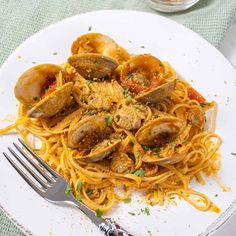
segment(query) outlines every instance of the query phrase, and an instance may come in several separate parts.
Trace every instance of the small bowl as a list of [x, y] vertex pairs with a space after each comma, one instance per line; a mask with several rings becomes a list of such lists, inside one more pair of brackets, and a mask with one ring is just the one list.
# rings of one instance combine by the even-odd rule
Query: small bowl
[[163, 12], [176, 12], [185, 10], [189, 8], [201, 0], [147, 0], [150, 6], [151, 7], [156, 10]]

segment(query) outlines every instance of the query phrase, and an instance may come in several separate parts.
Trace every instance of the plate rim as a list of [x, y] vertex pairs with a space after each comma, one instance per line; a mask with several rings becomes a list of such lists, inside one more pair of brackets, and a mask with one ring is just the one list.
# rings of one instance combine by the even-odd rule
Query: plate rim
[[[232, 64], [218, 49], [199, 34], [194, 31], [186, 26], [180, 23], [165, 16], [160, 15], [154, 12], [149, 12], [136, 10], [112, 9], [108, 9], [106, 10], [102, 10], [90, 11], [70, 16], [48, 25], [46, 27], [42, 28], [36, 32], [31, 35], [23, 41], [9, 54], [0, 67], [0, 75], [8, 63], [12, 58], [14, 54], [18, 51], [18, 49], [28, 43], [32, 38], [36, 37], [44, 31], [54, 27], [56, 25], [65, 21], [67, 21], [77, 17], [91, 14], [102, 13], [108, 13], [112, 12], [119, 13], [119, 12], [135, 14], [155, 16], [155, 17], [160, 18], [172, 24], [174, 23], [183, 29], [188, 31], [190, 33], [196, 38], [216, 52], [236, 73], [236, 68]], [[197, 236], [207, 236], [213, 234], [232, 218], [233, 215], [236, 214], [236, 197], [230, 204], [228, 208], [224, 210], [218, 218], [214, 221], [200, 234]], [[8, 213], [6, 209], [0, 203], [0, 208], [2, 211], [15, 226], [19, 229], [27, 236], [32, 236], [33, 234], [28, 228], [18, 222], [12, 215]]]

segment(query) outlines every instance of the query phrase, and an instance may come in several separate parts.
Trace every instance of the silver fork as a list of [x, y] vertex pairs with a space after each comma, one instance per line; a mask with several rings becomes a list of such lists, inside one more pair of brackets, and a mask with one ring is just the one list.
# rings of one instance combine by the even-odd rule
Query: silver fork
[[[12, 149], [13, 148], [8, 148], [9, 152], [18, 160], [18, 164], [10, 158], [8, 154], [4, 152], [3, 153], [6, 158], [15, 169], [26, 182], [41, 196], [46, 200], [53, 203], [61, 205], [68, 204], [76, 207], [80, 209], [84, 214], [88, 216], [93, 223], [97, 226], [104, 235], [111, 236], [132, 236], [115, 222], [109, 218], [97, 217], [94, 211], [91, 210], [79, 201], [77, 201], [71, 193], [67, 194], [65, 192], [68, 187], [67, 181], [50, 167], [35, 153], [20, 139], [18, 139], [21, 144], [27, 151], [25, 151], [19, 146], [15, 143], [13, 143], [14, 147], [16, 148], [17, 152]], [[27, 161], [23, 161], [22, 156]], [[34, 181], [29, 176], [33, 177]], [[22, 169], [22, 165], [23, 166], [25, 170]], [[26, 171], [28, 174], [27, 176]]]

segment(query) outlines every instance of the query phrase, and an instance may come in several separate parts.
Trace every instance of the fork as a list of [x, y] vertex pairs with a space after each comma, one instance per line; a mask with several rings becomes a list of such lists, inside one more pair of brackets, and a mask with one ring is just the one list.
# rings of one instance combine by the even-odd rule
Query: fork
[[[81, 202], [76, 200], [71, 193], [67, 194], [65, 192], [68, 187], [67, 181], [50, 167], [34, 152], [25, 144], [23, 140], [18, 139], [22, 147], [13, 142], [16, 151], [9, 147], [8, 148], [9, 152], [17, 159], [18, 163], [12, 160], [7, 153], [3, 152], [3, 154], [9, 162], [25, 181], [41, 196], [46, 200], [52, 203], [63, 205], [71, 205], [76, 207], [80, 209], [100, 230], [103, 235], [110, 236], [133, 236], [116, 223], [116, 222], [109, 218], [98, 217], [94, 214], [96, 213], [90, 209]], [[24, 147], [27, 151], [22, 150]], [[27, 161], [23, 161], [22, 157], [26, 160]], [[24, 167], [24, 171], [22, 167]], [[27, 176], [26, 171], [28, 174]]]

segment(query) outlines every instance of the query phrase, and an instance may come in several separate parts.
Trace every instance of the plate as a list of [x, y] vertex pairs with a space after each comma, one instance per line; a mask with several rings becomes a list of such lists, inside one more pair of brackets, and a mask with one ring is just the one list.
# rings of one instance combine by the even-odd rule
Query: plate
[[[222, 210], [221, 215], [209, 212], [200, 212], [184, 201], [178, 201], [176, 206], [170, 205], [150, 207], [150, 215], [139, 214], [146, 205], [142, 198], [136, 195], [130, 204], [121, 203], [115, 206], [108, 216], [113, 218], [134, 235], [163, 235], [168, 236], [179, 235], [205, 235], [213, 231], [227, 219], [234, 210], [234, 202], [236, 194], [236, 158], [231, 153], [236, 151], [233, 140], [235, 139], [236, 101], [236, 72], [227, 60], [211, 45], [192, 31], [166, 18], [153, 14], [130, 11], [99, 11], [78, 15], [64, 20], [46, 28], [25, 41], [8, 59], [1, 68], [0, 75], [0, 120], [5, 120], [0, 123], [0, 128], [9, 123], [17, 113], [17, 103], [13, 92], [14, 84], [21, 73], [35, 64], [44, 63], [63, 63], [70, 54], [70, 48], [72, 41], [82, 34], [87, 33], [89, 28], [93, 31], [100, 32], [108, 35], [130, 52], [135, 54], [150, 53], [162, 60], [166, 60], [175, 68], [179, 75], [189, 82], [209, 100], [216, 100], [219, 105], [216, 126], [216, 132], [224, 139], [221, 147], [222, 159], [222, 167], [219, 173], [222, 182], [231, 188], [231, 192], [222, 192], [214, 180], [208, 178], [204, 187], [192, 181], [191, 186], [209, 196]], [[36, 236], [47, 235], [99, 235], [98, 229], [80, 212], [74, 208], [57, 206], [47, 202], [33, 191], [1, 155], [0, 162], [0, 203], [12, 218], [28, 232]], [[6, 151], [8, 146], [18, 137], [15, 133], [0, 137], [0, 151]], [[134, 212], [137, 216], [132, 216], [127, 212]]]

